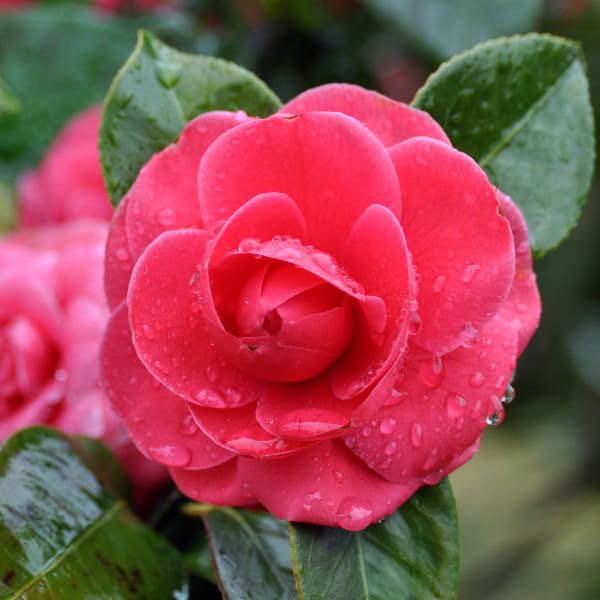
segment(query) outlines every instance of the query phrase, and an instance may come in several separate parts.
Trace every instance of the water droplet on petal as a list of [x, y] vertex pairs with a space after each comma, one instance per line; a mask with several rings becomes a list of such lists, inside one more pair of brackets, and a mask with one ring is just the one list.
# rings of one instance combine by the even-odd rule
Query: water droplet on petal
[[176, 212], [171, 208], [166, 207], [159, 211], [156, 216], [158, 223], [166, 227], [174, 224], [176, 220]]
[[466, 284], [471, 283], [477, 273], [481, 268], [479, 264], [470, 264], [464, 269], [462, 277], [462, 281]]
[[386, 435], [390, 434], [395, 430], [396, 424], [396, 420], [393, 418], [387, 418], [382, 420], [380, 424], [379, 428], [382, 434]]
[[447, 410], [449, 417], [454, 418], [458, 418], [463, 416], [466, 410], [467, 402], [463, 397], [456, 394], [448, 394], [446, 397], [446, 402]]
[[408, 397], [408, 392], [396, 390], [395, 388], [391, 390], [390, 395], [386, 399], [383, 404], [384, 407], [389, 407], [397, 405]]
[[388, 443], [387, 443], [384, 448], [384, 453], [389, 456], [394, 454], [397, 448], [397, 443], [393, 441], [392, 441]]
[[275, 258], [280, 260], [289, 261], [299, 260], [302, 256], [302, 253], [298, 249], [290, 247], [285, 247], [275, 252], [274, 257]]
[[210, 389], [200, 389], [196, 394], [195, 398], [198, 403], [204, 406], [215, 408], [223, 408], [227, 407], [227, 403], [224, 400], [220, 393], [214, 390]]
[[128, 251], [123, 247], [121, 247], [116, 250], [115, 254], [118, 260], [122, 261], [123, 262], [127, 261], [130, 257], [130, 255]]
[[218, 374], [216, 370], [212, 367], [208, 366], [205, 371], [205, 374], [207, 379], [210, 383], [214, 383], [216, 382], [218, 378]]
[[371, 436], [372, 432], [372, 428], [368, 425], [365, 425], [362, 430], [362, 436], [366, 438]]
[[446, 283], [447, 278], [443, 275], [438, 275], [434, 281], [433, 286], [433, 291], [436, 293], [440, 293], [443, 289]]
[[335, 521], [338, 526], [351, 531], [358, 531], [364, 529], [371, 523], [373, 513], [372, 504], [367, 500], [355, 497], [347, 497], [339, 503], [335, 516]]
[[409, 335], [415, 335], [420, 332], [422, 328], [422, 324], [421, 320], [419, 316], [416, 312], [413, 312], [410, 317], [409, 321], [408, 330]]
[[470, 377], [469, 382], [472, 388], [478, 388], [484, 385], [485, 381], [485, 376], [480, 372], [474, 372]]
[[434, 388], [438, 388], [442, 383], [444, 376], [444, 367], [442, 357], [435, 355], [430, 358], [422, 360], [418, 362], [418, 370], [422, 381], [427, 387]]
[[328, 273], [332, 274], [336, 273], [338, 269], [337, 265], [333, 259], [329, 254], [316, 252], [311, 255], [311, 258], [315, 265], [316, 265]]
[[509, 404], [513, 402], [515, 398], [516, 394], [514, 387], [511, 385], [509, 385], [502, 400], [503, 404]]
[[410, 428], [411, 438], [412, 445], [416, 448], [422, 447], [423, 439], [423, 433], [422, 426], [418, 423], [412, 423]]
[[160, 463], [170, 467], [185, 467], [191, 461], [191, 454], [188, 448], [180, 444], [171, 444], [158, 447], [153, 447], [148, 449], [148, 452], [151, 458]]
[[342, 472], [338, 470], [333, 470], [333, 476], [336, 482], [337, 481], [338, 483], [342, 483], [344, 479], [344, 476]]
[[149, 340], [153, 340], [155, 337], [155, 333], [154, 329], [150, 324], [146, 323], [143, 323], [140, 328], [145, 338]]
[[182, 435], [186, 436], [190, 436], [196, 433], [198, 429], [197, 425], [192, 416], [193, 415], [187, 414], [183, 419], [180, 426], [179, 430]]
[[249, 252], [255, 250], [260, 247], [261, 244], [259, 240], [255, 238], [249, 237], [240, 241], [238, 247], [239, 251], [244, 252]]
[[54, 379], [58, 382], [63, 382], [67, 380], [68, 378], [68, 372], [64, 369], [57, 369], [54, 374]]

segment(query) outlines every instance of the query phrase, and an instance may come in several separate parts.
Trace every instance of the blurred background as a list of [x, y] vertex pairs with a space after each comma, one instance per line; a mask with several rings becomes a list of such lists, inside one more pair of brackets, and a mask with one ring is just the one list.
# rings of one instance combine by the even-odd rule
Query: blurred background
[[[330, 81], [354, 82], [408, 103], [433, 69], [452, 55], [488, 38], [530, 31], [549, 32], [580, 41], [585, 52], [596, 119], [600, 119], [600, 0], [232, 0], [91, 0], [84, 2], [29, 2], [25, 0], [0, 0], [0, 85], [7, 91], [0, 105], [0, 227], [7, 231], [14, 223], [14, 185], [19, 173], [37, 163], [51, 139], [71, 115], [103, 98], [114, 74], [134, 47], [136, 30], [143, 26], [181, 50], [221, 56], [244, 66], [260, 76], [284, 101], [306, 88]], [[502, 425], [487, 431], [477, 457], [451, 477], [460, 514], [462, 534], [461, 600], [594, 600], [600, 597], [600, 297], [600, 190], [597, 181], [575, 231], [561, 247], [536, 262], [544, 309], [541, 326], [519, 364], [515, 385], [517, 394]]]

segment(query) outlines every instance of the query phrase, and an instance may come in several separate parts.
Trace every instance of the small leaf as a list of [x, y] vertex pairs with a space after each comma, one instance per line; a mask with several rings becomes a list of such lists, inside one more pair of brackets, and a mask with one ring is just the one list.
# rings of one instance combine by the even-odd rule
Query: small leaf
[[300, 524], [290, 524], [294, 572], [300, 599], [306, 600], [355, 600], [450, 599], [455, 598], [458, 579], [458, 528], [455, 504], [449, 482], [445, 480], [435, 487], [424, 487], [397, 511], [381, 523], [356, 533], [340, 529]]
[[6, 441], [0, 450], [0, 599], [26, 598], [30, 600], [53, 598], [65, 599], [91, 597], [99, 600], [187, 598], [182, 559], [168, 543], [137, 520], [128, 509], [124, 501], [108, 491], [86, 464], [91, 449], [89, 445], [84, 460], [66, 435], [48, 428], [38, 427], [20, 431]]
[[117, 204], [133, 182], [141, 166], [155, 153], [174, 141], [187, 121], [201, 113], [212, 110], [243, 110], [252, 115], [265, 116], [279, 109], [280, 103], [276, 96], [253, 74], [231, 63], [215, 58], [181, 53], [165, 45], [149, 33], [143, 31], [139, 33], [137, 46], [115, 79], [106, 99], [100, 134], [100, 151], [106, 183], [113, 202]]
[[220, 587], [227, 600], [283, 600], [296, 598], [294, 579], [292, 570], [287, 522], [279, 520], [268, 514], [228, 508], [216, 508], [202, 514], [208, 533], [216, 573]]
[[539, 256], [558, 245], [575, 225], [590, 188], [594, 162], [594, 124], [582, 54], [576, 43], [546, 35], [530, 34], [495, 40], [482, 44], [442, 65], [429, 79], [415, 97], [414, 105], [430, 113], [443, 127], [455, 146], [475, 158], [485, 170], [493, 183], [514, 199], [523, 211], [529, 227], [533, 251]]
[[0, 78], [0, 114], [13, 114], [17, 113], [22, 109], [21, 104], [16, 96], [12, 92], [7, 84]]
[[396, 29], [401, 35], [403, 39], [435, 61], [442, 61], [478, 43], [495, 37], [533, 30], [541, 7], [541, 0], [452, 0], [426, 0], [365, 0], [365, 5], [385, 23]]

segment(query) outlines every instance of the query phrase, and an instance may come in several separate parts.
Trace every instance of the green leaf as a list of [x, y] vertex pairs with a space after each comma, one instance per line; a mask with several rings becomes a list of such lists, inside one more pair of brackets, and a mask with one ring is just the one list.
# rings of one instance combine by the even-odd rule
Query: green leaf
[[141, 166], [155, 153], [174, 141], [186, 123], [198, 114], [212, 110], [243, 110], [252, 115], [265, 116], [279, 109], [280, 103], [276, 96], [253, 74], [234, 64], [215, 58], [181, 53], [165, 45], [149, 33], [142, 31], [138, 36], [137, 46], [115, 79], [106, 99], [100, 134], [100, 151], [106, 183], [113, 202], [117, 204], [133, 182]]
[[268, 514], [228, 508], [209, 507], [213, 509], [201, 512], [208, 532], [215, 570], [220, 587], [227, 600], [284, 600], [296, 598], [294, 579], [292, 570], [287, 522], [279, 520]]
[[102, 18], [96, 13], [71, 6], [66, 10], [64, 5], [39, 7], [34, 10], [3, 13], [0, 18], [0, 73], [23, 106], [19, 113], [0, 115], [0, 175], [11, 181], [24, 169], [37, 163], [50, 142], [67, 120], [77, 112], [103, 99], [115, 72], [129, 54], [135, 38], [135, 31], [129, 23], [121, 20]]
[[365, 5], [386, 24], [396, 29], [405, 41], [435, 61], [442, 61], [480, 42], [503, 35], [526, 32], [533, 29], [541, 8], [541, 0], [455, 0], [451, 2], [444, 0], [365, 0]]
[[7, 84], [0, 78], [0, 115], [5, 114], [13, 114], [18, 113], [21, 109], [21, 104], [16, 96], [12, 92]]
[[429, 79], [415, 97], [414, 104], [430, 113], [443, 127], [455, 146], [475, 158], [485, 170], [493, 183], [514, 199], [523, 211], [529, 227], [533, 250], [538, 257], [558, 245], [575, 225], [590, 188], [594, 162], [594, 124], [582, 54], [577, 44], [547, 35], [531, 34], [501, 39], [482, 44], [442, 65]]
[[0, 599], [22, 598], [28, 600], [93, 598], [98, 600], [139, 599], [182, 599], [188, 597], [182, 559], [168, 543], [137, 520], [128, 509], [123, 500], [108, 491], [86, 464], [89, 447], [84, 460], [67, 436], [52, 429], [37, 427], [20, 431], [6, 441], [0, 450]]
[[293, 562], [299, 596], [302, 600], [355, 600], [450, 599], [455, 598], [458, 579], [458, 528], [455, 503], [449, 482], [445, 480], [435, 487], [424, 487], [397, 511], [382, 522], [357, 533], [340, 529], [290, 523]]

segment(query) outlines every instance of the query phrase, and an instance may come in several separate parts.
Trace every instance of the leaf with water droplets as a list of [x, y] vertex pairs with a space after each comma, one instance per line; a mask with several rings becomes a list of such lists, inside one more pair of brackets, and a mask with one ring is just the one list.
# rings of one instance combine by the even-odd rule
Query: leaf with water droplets
[[215, 507], [211, 510], [205, 511], [202, 516], [209, 534], [209, 540], [216, 574], [225, 597], [233, 599], [255, 600], [290, 600], [296, 597], [291, 561], [287, 522], [275, 518], [268, 514], [235, 509]]
[[[414, 99], [414, 105], [430, 113], [442, 126], [455, 146], [477, 160], [493, 182], [519, 205], [525, 216], [530, 232], [532, 248], [537, 256], [541, 256], [561, 242], [575, 225], [590, 189], [594, 160], [594, 126], [583, 57], [578, 44], [548, 35], [530, 34], [494, 40], [477, 46], [442, 65], [430, 78]], [[478, 277], [473, 269], [463, 275], [466, 279]]]
[[22, 430], [7, 440], [0, 451], [0, 599], [76, 598], [147, 599], [185, 598], [187, 588], [182, 557], [164, 540], [136, 519], [118, 493], [120, 474], [115, 471], [116, 461], [105, 447], [95, 440], [77, 441], [49, 428], [37, 427]]
[[444, 480], [436, 486], [423, 488], [398, 510], [384, 521], [359, 532], [301, 524], [290, 524], [294, 573], [299, 597], [314, 600], [389, 600], [392, 596], [396, 600], [418, 598], [455, 599], [458, 580], [458, 528], [455, 504], [449, 482]]
[[[236, 65], [217, 58], [181, 53], [162, 43], [148, 32], [143, 31], [139, 34], [137, 46], [115, 79], [106, 99], [100, 134], [100, 151], [104, 174], [110, 196], [116, 205], [136, 178], [140, 167], [155, 153], [174, 141], [187, 121], [200, 114], [212, 110], [243, 110], [250, 115], [265, 116], [277, 110], [281, 103], [268, 87], [250, 72]], [[163, 213], [157, 217], [162, 223], [171, 221], [174, 215]]]

